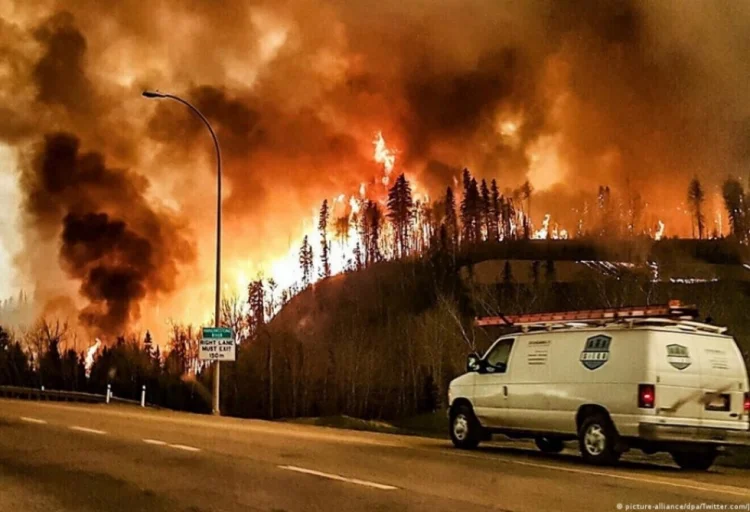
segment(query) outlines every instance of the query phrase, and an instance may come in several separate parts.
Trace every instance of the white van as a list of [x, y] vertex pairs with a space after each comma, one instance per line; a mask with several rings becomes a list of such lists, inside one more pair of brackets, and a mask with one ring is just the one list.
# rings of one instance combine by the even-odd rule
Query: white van
[[643, 318], [592, 325], [588, 323], [563, 323], [549, 324], [497, 339], [483, 356], [470, 355], [467, 366], [468, 372], [452, 381], [449, 390], [450, 437], [458, 448], [473, 448], [496, 432], [514, 438], [533, 438], [543, 452], [560, 452], [564, 441], [578, 439], [582, 455], [586, 461], [597, 464], [612, 464], [629, 448], [638, 448], [649, 454], [661, 451], [669, 452], [680, 467], [688, 469], [708, 469], [714, 461], [719, 446], [749, 444], [750, 391], [747, 372], [741, 353], [733, 338], [723, 334], [727, 329], [696, 322], [661, 318]]

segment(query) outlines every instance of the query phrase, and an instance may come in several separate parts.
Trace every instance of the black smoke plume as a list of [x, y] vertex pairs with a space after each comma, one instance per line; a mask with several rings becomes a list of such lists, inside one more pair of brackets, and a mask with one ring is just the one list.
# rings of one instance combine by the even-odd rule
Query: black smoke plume
[[[215, 228], [207, 215], [188, 215], [205, 208], [215, 184], [213, 147], [203, 126], [188, 110], [173, 102], [142, 99], [141, 90], [152, 87], [182, 96], [196, 104], [215, 126], [224, 151], [226, 267], [253, 271], [286, 253], [303, 231], [302, 221], [326, 198], [357, 193], [360, 183], [379, 184], [383, 169], [372, 161], [372, 140], [381, 131], [398, 156], [396, 173], [403, 172], [433, 199], [440, 196], [466, 166], [479, 178], [496, 179], [502, 192], [511, 193], [528, 179], [535, 189], [530, 214], [537, 225], [545, 212], [573, 232], [583, 212], [592, 210], [599, 185], [609, 185], [622, 203], [636, 192], [645, 204], [641, 229], [664, 220], [670, 234], [690, 234], [690, 218], [684, 207], [686, 186], [695, 175], [705, 184], [711, 221], [727, 224], [718, 186], [729, 174], [746, 178], [750, 162], [750, 110], [745, 81], [750, 72], [750, 2], [615, 0], [432, 0], [428, 1], [290, 0], [160, 1], [120, 0], [116, 9], [99, 0], [8, 0], [0, 17], [0, 141], [18, 152], [27, 221], [23, 234], [28, 264], [18, 273], [33, 281], [58, 262], [66, 218], [75, 225], [90, 215], [106, 214], [105, 232], [122, 221], [121, 234], [130, 242], [145, 239], [151, 246], [147, 264], [135, 259], [135, 252], [120, 245], [113, 255], [91, 260], [62, 255], [64, 273], [81, 281], [81, 294], [92, 304], [84, 318], [103, 324], [121, 324], [137, 316], [139, 298], [175, 289], [178, 269], [194, 257], [183, 226], [148, 200], [148, 176], [201, 238]], [[210, 283], [205, 262], [189, 267], [191, 284]], [[129, 291], [121, 302], [108, 291], [114, 281]], [[99, 243], [74, 236], [71, 249]], [[42, 142], [34, 159], [26, 158], [35, 144]], [[173, 313], [180, 314], [183, 303], [173, 299]]]
[[49, 237], [59, 236], [59, 258], [61, 267], [69, 277], [80, 281], [80, 295], [89, 301], [78, 317], [86, 325], [104, 333], [118, 334], [140, 316], [139, 302], [147, 296], [173, 291], [180, 266], [193, 260], [194, 251], [183, 230], [168, 213], [157, 211], [146, 199], [147, 184], [146, 180], [125, 170], [107, 168], [100, 153], [80, 153], [78, 139], [68, 133], [49, 134], [39, 150], [33, 171], [25, 176], [28, 188], [27, 213], [31, 222]]

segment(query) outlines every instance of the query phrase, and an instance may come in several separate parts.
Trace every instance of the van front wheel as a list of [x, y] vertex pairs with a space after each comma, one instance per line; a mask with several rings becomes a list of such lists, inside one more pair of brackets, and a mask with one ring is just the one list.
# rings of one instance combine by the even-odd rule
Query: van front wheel
[[470, 407], [462, 405], [456, 408], [452, 413], [450, 419], [450, 437], [455, 447], [462, 449], [472, 449], [477, 447], [482, 437], [482, 429], [480, 424]]
[[617, 432], [608, 417], [602, 414], [593, 414], [584, 420], [579, 431], [579, 439], [580, 449], [583, 457], [586, 462], [597, 465], [610, 465], [615, 463], [619, 460], [621, 453], [615, 449], [617, 438]]

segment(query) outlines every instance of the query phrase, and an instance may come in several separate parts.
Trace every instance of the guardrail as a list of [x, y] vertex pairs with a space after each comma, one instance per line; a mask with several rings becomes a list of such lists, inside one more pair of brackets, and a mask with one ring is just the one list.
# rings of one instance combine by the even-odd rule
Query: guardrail
[[[106, 395], [95, 394], [91, 393], [73, 391], [51, 390], [13, 386], [0, 386], [0, 397], [25, 399], [30, 400], [37, 400], [60, 401], [90, 403], [109, 403]], [[117, 397], [110, 394], [110, 401], [115, 402], [144, 406], [145, 402]]]

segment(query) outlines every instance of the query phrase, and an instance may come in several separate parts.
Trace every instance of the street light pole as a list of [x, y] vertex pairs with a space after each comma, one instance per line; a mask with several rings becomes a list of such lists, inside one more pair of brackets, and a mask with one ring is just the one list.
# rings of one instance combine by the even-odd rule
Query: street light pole
[[[221, 275], [221, 225], [222, 185], [221, 156], [219, 144], [217, 136], [206, 117], [194, 106], [187, 101], [175, 95], [163, 93], [155, 91], [143, 91], [142, 95], [147, 98], [170, 99], [180, 102], [194, 112], [202, 121], [208, 129], [213, 139], [217, 160], [217, 199], [216, 232], [216, 271], [215, 294], [215, 306], [214, 327], [220, 327]], [[214, 363], [213, 380], [213, 396], [212, 413], [220, 416], [220, 363], [217, 359]]]

